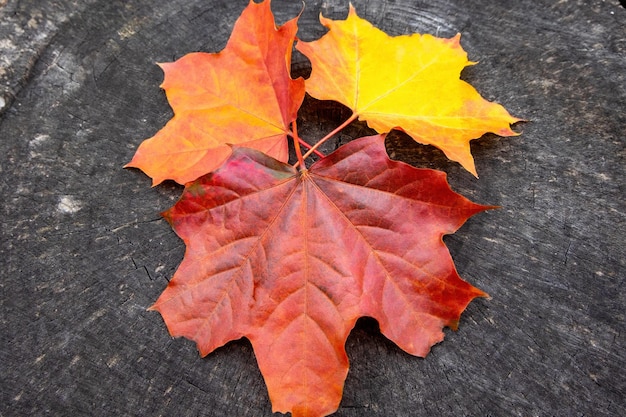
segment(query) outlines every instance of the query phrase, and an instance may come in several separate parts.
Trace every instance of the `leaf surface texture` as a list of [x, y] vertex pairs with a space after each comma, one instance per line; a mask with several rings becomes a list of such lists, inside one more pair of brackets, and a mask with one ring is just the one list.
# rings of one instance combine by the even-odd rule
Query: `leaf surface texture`
[[460, 278], [441, 237], [458, 229], [471, 216], [489, 207], [475, 204], [451, 190], [442, 172], [416, 168], [387, 158], [383, 134], [352, 141], [303, 172], [252, 149], [237, 147], [221, 168], [187, 185], [180, 201], [163, 215], [186, 244], [185, 258], [170, 283], [153, 307], [161, 313], [172, 335], [194, 339], [203, 356], [231, 340], [246, 337], [251, 341], [275, 411], [292, 412], [294, 417], [315, 417], [327, 415], [338, 409], [348, 365], [344, 344], [358, 317], [369, 316], [379, 321], [381, 332], [409, 353], [425, 357], [431, 346], [443, 339], [442, 327], [456, 327], [461, 312], [474, 297], [486, 295]]
[[460, 44], [460, 35], [450, 39], [441, 39], [428, 34], [415, 34], [391, 37], [358, 16], [351, 5], [347, 20], [336, 21], [322, 17], [320, 22], [330, 30], [319, 39], [311, 42], [298, 42], [296, 48], [310, 59], [312, 66], [311, 76], [306, 82], [306, 91], [317, 99], [337, 101], [349, 107], [362, 120], [381, 134], [396, 128], [403, 130], [419, 143], [434, 145], [443, 151], [449, 159], [458, 162], [471, 173], [477, 175], [469, 141], [490, 132], [503, 136], [517, 135], [509, 125], [520, 120], [512, 116], [500, 105], [486, 100], [469, 84], [459, 78], [463, 67], [472, 64]]
[[167, 178], [183, 184], [212, 171], [223, 163], [231, 153], [230, 143], [260, 150], [281, 161], [288, 160], [287, 135], [304, 97], [304, 81], [300, 79], [293, 80], [289, 73], [291, 51], [297, 29], [297, 18], [276, 29], [269, 0], [259, 4], [251, 2], [236, 22], [231, 36], [224, 50], [218, 53], [190, 53], [172, 63], [159, 64], [164, 72], [163, 87], [175, 116], [153, 137], [142, 143], [128, 166], [139, 168], [152, 178], [154, 186]]

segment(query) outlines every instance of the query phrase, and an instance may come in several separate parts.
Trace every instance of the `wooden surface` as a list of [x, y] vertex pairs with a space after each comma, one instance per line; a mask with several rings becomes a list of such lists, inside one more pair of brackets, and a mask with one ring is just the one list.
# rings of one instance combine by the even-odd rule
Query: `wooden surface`
[[[236, 341], [201, 359], [191, 341], [170, 338], [158, 313], [146, 311], [166, 285], [183, 256], [184, 246], [158, 213], [172, 205], [182, 189], [171, 184], [150, 188], [150, 180], [139, 171], [122, 169], [140, 142], [161, 128], [172, 115], [159, 85], [163, 75], [154, 63], [170, 61], [192, 51], [220, 51], [246, 1], [188, 0], [155, 1], [67, 0], [0, 0], [0, 188], [2, 197], [1, 272], [0, 416], [271, 416], [271, 406], [249, 342]], [[412, 358], [381, 336], [371, 318], [360, 321], [347, 342], [351, 366], [338, 416], [626, 416], [625, 245], [626, 10], [615, 0], [484, 0], [466, 1], [352, 0], [359, 14], [392, 35], [424, 31], [446, 37], [462, 32], [462, 44], [476, 64], [462, 73], [486, 98], [499, 101], [515, 115], [531, 121], [516, 127], [523, 135], [503, 140], [489, 135], [471, 144], [481, 178], [477, 180], [431, 148], [417, 145], [399, 134], [389, 139], [389, 154], [416, 165], [445, 169], [455, 190], [479, 202], [503, 207], [474, 217], [454, 236], [445, 237], [461, 276], [493, 296], [473, 302], [464, 314], [458, 332], [450, 332], [426, 359]], [[299, 125], [304, 136], [312, 139], [333, 129], [346, 115], [337, 105], [307, 100]], [[324, 33], [317, 17], [345, 18], [348, 1], [310, 0], [301, 16], [299, 37], [309, 41]], [[272, 5], [280, 23], [298, 14], [302, 3], [275, 0]], [[339, 142], [367, 132], [366, 125], [356, 124], [339, 136]], [[306, 76], [309, 63], [296, 54], [293, 72]]]

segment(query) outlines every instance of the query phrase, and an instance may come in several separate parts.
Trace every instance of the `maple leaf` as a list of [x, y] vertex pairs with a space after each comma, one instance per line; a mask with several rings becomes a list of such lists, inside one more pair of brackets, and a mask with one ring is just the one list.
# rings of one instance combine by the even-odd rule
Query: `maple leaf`
[[330, 30], [319, 39], [311, 42], [298, 42], [296, 48], [310, 59], [312, 66], [311, 76], [306, 82], [306, 91], [317, 99], [338, 101], [352, 109], [354, 118], [365, 120], [370, 127], [381, 133], [400, 128], [420, 143], [433, 145], [441, 149], [449, 159], [459, 162], [464, 168], [477, 176], [469, 141], [490, 132], [503, 136], [518, 135], [510, 129], [510, 124], [522, 120], [511, 116], [502, 106], [483, 99], [472, 86], [459, 78], [462, 68], [472, 64], [460, 44], [460, 35], [450, 39], [437, 38], [425, 33], [391, 37], [358, 16], [351, 4], [348, 18], [343, 21], [334, 21], [320, 16], [321, 23]]
[[179, 202], [163, 214], [186, 245], [185, 258], [152, 309], [160, 311], [172, 336], [184, 336], [195, 341], [202, 356], [231, 340], [246, 337], [251, 341], [275, 411], [292, 412], [293, 417], [316, 417], [328, 415], [338, 408], [349, 365], [344, 344], [357, 319], [363, 315], [377, 319], [382, 333], [412, 355], [425, 356], [432, 345], [443, 339], [443, 326], [456, 327], [461, 313], [473, 298], [486, 295], [460, 278], [441, 236], [454, 232], [471, 216], [490, 207], [475, 204], [451, 190], [443, 172], [416, 168], [387, 158], [383, 134], [354, 140], [302, 172], [253, 149], [237, 147], [221, 168], [187, 185]]
[[297, 17], [276, 29], [269, 0], [256, 4], [251, 0], [235, 24], [232, 34], [224, 50], [218, 53], [191, 53], [172, 63], [159, 64], [164, 72], [163, 88], [175, 115], [156, 135], [142, 143], [127, 167], [138, 167], [153, 178], [153, 186], [168, 178], [183, 184], [209, 172], [221, 165], [232, 152], [228, 144], [236, 144], [257, 149], [285, 162], [288, 158], [287, 136], [290, 123], [295, 120], [304, 96], [304, 79], [291, 79], [289, 72], [292, 45], [297, 31]]

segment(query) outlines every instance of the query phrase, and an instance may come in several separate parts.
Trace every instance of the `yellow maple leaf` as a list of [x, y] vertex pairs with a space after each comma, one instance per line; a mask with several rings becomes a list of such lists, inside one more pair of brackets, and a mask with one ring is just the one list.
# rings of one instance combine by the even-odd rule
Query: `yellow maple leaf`
[[477, 176], [469, 142], [490, 131], [504, 137], [518, 134], [510, 129], [510, 124], [522, 120], [511, 116], [501, 105], [487, 101], [469, 84], [459, 79], [462, 68], [475, 63], [468, 61], [466, 53], [460, 45], [460, 35], [445, 40], [428, 34], [416, 34], [391, 37], [358, 16], [351, 4], [347, 20], [335, 21], [320, 16], [321, 23], [330, 30], [321, 39], [311, 42], [299, 42], [295, 47], [309, 58], [312, 64], [312, 75], [306, 82], [306, 91], [317, 99], [338, 101], [353, 110], [353, 117], [367, 122], [369, 126], [381, 133], [397, 128], [403, 130], [419, 143], [434, 145], [443, 151], [449, 159], [459, 162], [467, 170]]

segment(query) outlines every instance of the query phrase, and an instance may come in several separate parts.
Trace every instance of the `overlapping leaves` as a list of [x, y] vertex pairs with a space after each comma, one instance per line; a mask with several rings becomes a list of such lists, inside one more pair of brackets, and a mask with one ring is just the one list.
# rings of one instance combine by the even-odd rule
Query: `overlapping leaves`
[[[190, 54], [171, 64], [164, 64], [165, 80], [163, 86], [176, 115], [165, 128], [141, 145], [129, 166], [140, 167], [158, 183], [167, 178], [187, 184], [180, 200], [163, 214], [186, 245], [185, 256], [172, 280], [152, 308], [161, 313], [172, 335], [194, 339], [203, 356], [231, 340], [246, 337], [251, 341], [275, 411], [292, 412], [293, 417], [320, 417], [333, 413], [339, 405], [348, 365], [344, 344], [358, 317], [369, 316], [379, 321], [381, 332], [409, 353], [425, 357], [431, 346], [443, 339], [442, 327], [455, 327], [469, 301], [485, 294], [460, 278], [441, 236], [456, 231], [469, 217], [490, 207], [478, 205], [451, 191], [442, 172], [416, 168], [387, 158], [383, 134], [354, 140], [306, 169], [294, 124], [304, 92], [303, 80], [292, 80], [288, 71], [296, 29], [296, 18], [276, 29], [269, 2], [250, 3], [236, 24], [226, 49], [218, 54]], [[317, 98], [341, 101], [354, 111], [348, 122], [359, 117], [381, 132], [400, 127], [420, 142], [433, 144], [475, 173], [468, 142], [488, 131], [511, 136], [510, 123], [517, 121], [500, 106], [483, 100], [472, 87], [457, 78], [468, 61], [456, 38], [443, 40], [424, 35], [391, 38], [358, 17], [352, 7], [347, 20], [337, 22], [321, 18], [330, 31], [318, 41], [297, 45], [311, 59], [313, 71], [305, 89]], [[298, 158], [297, 166], [286, 165], [288, 136], [293, 140]]]

